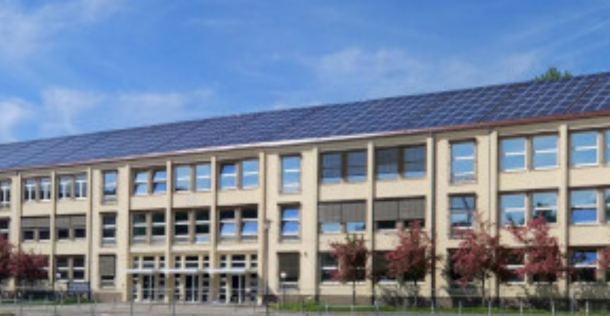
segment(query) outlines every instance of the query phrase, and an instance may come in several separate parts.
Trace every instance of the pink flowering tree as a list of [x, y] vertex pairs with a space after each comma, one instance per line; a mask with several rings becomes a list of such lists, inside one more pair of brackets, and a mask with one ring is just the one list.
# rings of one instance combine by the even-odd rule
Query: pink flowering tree
[[363, 237], [351, 236], [347, 235], [344, 242], [334, 242], [330, 244], [331, 254], [337, 261], [338, 265], [338, 270], [334, 277], [334, 279], [342, 283], [352, 283], [352, 304], [355, 304], [356, 300], [356, 282], [365, 280], [368, 276], [366, 268], [367, 262], [370, 255], [370, 251], [367, 248]]
[[36, 254], [32, 252], [27, 252], [20, 250], [14, 254], [10, 264], [10, 270], [11, 274], [19, 284], [32, 285], [39, 281], [47, 278], [48, 274], [45, 268], [47, 267], [47, 258], [42, 255]]

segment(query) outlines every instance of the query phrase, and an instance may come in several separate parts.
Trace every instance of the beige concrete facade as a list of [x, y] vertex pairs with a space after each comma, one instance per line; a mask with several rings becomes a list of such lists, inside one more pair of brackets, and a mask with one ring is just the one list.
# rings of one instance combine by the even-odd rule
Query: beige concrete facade
[[[270, 294], [280, 296], [284, 293], [306, 297], [334, 297], [351, 295], [351, 286], [321, 280], [320, 254], [329, 251], [329, 242], [343, 240], [346, 233], [321, 233], [318, 218], [318, 205], [325, 202], [364, 201], [366, 212], [365, 230], [358, 233], [364, 237], [369, 248], [378, 251], [394, 249], [398, 234], [396, 230], [375, 229], [375, 201], [400, 198], [425, 198], [425, 228], [437, 239], [437, 252], [447, 260], [448, 250], [458, 248], [460, 240], [451, 236], [450, 196], [472, 194], [476, 199], [476, 208], [484, 218], [496, 223], [501, 221], [500, 196], [505, 193], [548, 191], [557, 192], [556, 221], [551, 230], [567, 253], [577, 249], [591, 249], [598, 251], [610, 243], [610, 235], [603, 192], [610, 184], [610, 169], [606, 155], [608, 144], [604, 132], [610, 128], [609, 117], [466, 130], [329, 141], [194, 153], [59, 167], [49, 167], [0, 173], [0, 181], [10, 180], [11, 200], [0, 212], [0, 217], [9, 220], [10, 240], [19, 247], [49, 256], [49, 271], [70, 266], [68, 277], [58, 277], [57, 272], [49, 273], [49, 284], [62, 288], [72, 279], [90, 282], [92, 290], [101, 297], [128, 300], [132, 294], [135, 300], [167, 300], [172, 296], [184, 301], [209, 302], [247, 301], [253, 296], [259, 303], [267, 283]], [[544, 134], [557, 135], [557, 166], [540, 170], [501, 171], [501, 141], [507, 137], [522, 136], [528, 138]], [[401, 147], [425, 144], [426, 169], [424, 177], [377, 180], [376, 151], [382, 148]], [[347, 152], [353, 150], [366, 151], [366, 180], [356, 182], [320, 183], [321, 155], [328, 152]], [[570, 165], [570, 134], [580, 130], [598, 130], [597, 163], [582, 167]], [[570, 224], [570, 191], [582, 188], [598, 190], [597, 221], [585, 224]], [[258, 185], [246, 188], [221, 189], [219, 184], [221, 164], [235, 162], [237, 179], [243, 160], [258, 160]], [[451, 144], [466, 140], [475, 143], [474, 176], [472, 181], [456, 183], [451, 180]], [[209, 190], [175, 192], [175, 166], [194, 166], [208, 162], [211, 170]], [[242, 229], [249, 209], [256, 210], [257, 234], [226, 239], [220, 233], [222, 211], [234, 211], [235, 230]], [[444, 261], [421, 285], [421, 295], [451, 296], [464, 294], [443, 275]], [[137, 195], [134, 181], [138, 172], [149, 171], [152, 180], [154, 170], [166, 170], [166, 193]], [[60, 240], [56, 222], [65, 215], [85, 215], [86, 237]], [[282, 191], [282, 156], [300, 156], [299, 190], [288, 193]], [[58, 191], [61, 175], [86, 175], [86, 197], [59, 199]], [[49, 177], [52, 189], [49, 201], [25, 201], [26, 179]], [[299, 256], [298, 282], [282, 288], [279, 255], [295, 252]], [[25, 240], [22, 219], [48, 218], [49, 240]], [[536, 287], [529, 278], [525, 281], [495, 287], [495, 280], [489, 280], [487, 288], [504, 296], [526, 295]], [[592, 287], [597, 289], [593, 295], [605, 295], [606, 281], [572, 283], [560, 279], [559, 292], [580, 295]], [[299, 208], [298, 237], [287, 239], [282, 236], [282, 209], [288, 206]], [[362, 281], [356, 286], [359, 297], [371, 297], [397, 285], [390, 280], [374, 286], [371, 281]], [[175, 212], [189, 211], [187, 242], [175, 241]], [[102, 237], [104, 214], [116, 214], [114, 243], [105, 243]], [[116, 198], [109, 200], [104, 197], [104, 175], [106, 171], [117, 171]], [[134, 214], [146, 214], [146, 242], [134, 242]], [[209, 212], [209, 238], [198, 234], [198, 211]], [[114, 279], [108, 271], [103, 283], [99, 257], [115, 258]], [[153, 212], [162, 213], [164, 234], [154, 237]], [[507, 244], [514, 243], [499, 225], [495, 225]], [[84, 261], [84, 278], [73, 271], [81, 267], [81, 257]], [[526, 152], [528, 162], [533, 148], [528, 145]], [[194, 184], [196, 172], [192, 170], [190, 181]], [[34, 236], [45, 235], [43, 227]]]

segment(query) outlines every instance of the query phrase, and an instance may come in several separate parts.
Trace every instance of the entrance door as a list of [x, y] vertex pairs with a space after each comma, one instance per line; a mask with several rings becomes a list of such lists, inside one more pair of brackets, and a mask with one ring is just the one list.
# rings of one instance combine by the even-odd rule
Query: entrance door
[[245, 279], [244, 275], [232, 275], [231, 278], [231, 302], [238, 303], [240, 303], [244, 302], [245, 292]]
[[146, 301], [149, 301], [154, 299], [154, 286], [155, 280], [154, 275], [142, 275], [142, 299]]
[[202, 277], [201, 297], [201, 302], [207, 302], [209, 301], [210, 289], [210, 275], [208, 274], [202, 274], [201, 279]]
[[190, 302], [197, 302], [199, 298], [198, 291], [199, 293], [199, 276], [197, 275], [186, 275], [185, 280], [185, 301]]

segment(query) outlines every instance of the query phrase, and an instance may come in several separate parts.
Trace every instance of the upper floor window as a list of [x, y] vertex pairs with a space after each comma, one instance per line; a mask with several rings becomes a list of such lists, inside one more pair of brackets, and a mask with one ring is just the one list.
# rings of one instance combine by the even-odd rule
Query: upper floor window
[[246, 160], [235, 162], [228, 162], [220, 164], [220, 178], [219, 185], [221, 189], [250, 188], [258, 187], [259, 177], [259, 163], [258, 159], [246, 159]]
[[333, 202], [331, 203], [320, 203], [318, 207], [318, 213], [320, 232], [323, 233], [340, 233], [345, 232], [349, 233], [362, 232], [365, 230], [366, 214], [365, 202]]
[[156, 211], [152, 212], [140, 212], [131, 214], [131, 221], [132, 243], [138, 243], [161, 242], [165, 241], [166, 224], [164, 211]]
[[154, 169], [152, 170], [138, 170], [134, 172], [133, 185], [133, 194], [138, 195], [144, 195], [153, 193], [158, 194], [165, 193], [167, 190], [167, 173], [166, 169]]
[[104, 200], [111, 200], [116, 199], [117, 193], [117, 182], [118, 180], [117, 175], [117, 171], [105, 171], [102, 173], [103, 179], [103, 196]]
[[114, 245], [116, 241], [116, 213], [105, 213], [101, 215], [102, 221], [102, 245]]
[[167, 172], [164, 168], [159, 170], [155, 170], [153, 173], [153, 193], [157, 194], [158, 193], [165, 193], [167, 190]]
[[542, 135], [540, 136], [534, 136], [532, 139], [532, 148], [533, 154], [532, 161], [533, 169], [539, 169], [552, 168], [558, 166], [558, 161], [557, 156], [558, 152], [557, 139], [557, 135]]
[[210, 168], [210, 163], [200, 163], [202, 164], [190, 165], [179, 165], [174, 168], [174, 191], [178, 192], [197, 191], [205, 191], [210, 190], [211, 183]]
[[49, 217], [21, 217], [21, 234], [22, 241], [48, 241], [50, 238], [50, 221]]
[[475, 144], [472, 140], [467, 142], [457, 142], [451, 144], [451, 182], [462, 182], [473, 181], [475, 178]]
[[594, 249], [579, 249], [572, 252], [570, 263], [573, 269], [572, 277], [571, 282], [597, 282], [597, 274], [598, 260], [597, 251]]
[[580, 166], [593, 165], [597, 164], [598, 160], [598, 133], [595, 131], [589, 131], [587, 132], [576, 132], [571, 134], [570, 142], [571, 148], [570, 155], [570, 159], [571, 165], [576, 166]]
[[0, 237], [6, 240], [8, 240], [10, 231], [9, 229], [10, 219], [8, 218], [3, 218], [1, 219], [0, 220]]
[[539, 217], [544, 218], [547, 223], [557, 223], [557, 192], [536, 192], [531, 195], [532, 204], [532, 217], [537, 218]]
[[422, 177], [425, 176], [426, 170], [426, 145], [415, 145], [399, 148], [389, 148], [377, 149], [376, 154], [376, 175], [377, 179], [393, 179], [398, 178], [401, 176], [408, 178]]
[[375, 226], [376, 230], [394, 230], [402, 228], [408, 228], [413, 222], [419, 222], [422, 227], [425, 226], [425, 198], [407, 198], [403, 199], [398, 199], [376, 200], [374, 203], [374, 211], [373, 211]]
[[281, 228], [280, 228], [282, 240], [293, 239], [298, 239], [300, 232], [300, 225], [299, 206], [286, 206], [281, 208]]
[[501, 167], [503, 171], [516, 170], [522, 170], [526, 168], [526, 138], [508, 138], [501, 141]]
[[23, 181], [23, 201], [27, 203], [29, 202], [42, 201], [49, 201], [51, 198], [51, 178], [47, 177], [41, 177], [39, 178], [28, 178]]
[[256, 239], [258, 235], [258, 213], [256, 208], [251, 208], [249, 209], [243, 209], [241, 215], [241, 239]]
[[458, 195], [449, 197], [450, 211], [450, 220], [452, 233], [459, 233], [459, 230], [464, 229], [468, 229], [472, 228], [473, 224], [473, 220], [475, 209], [475, 195], [471, 194], [465, 195]]
[[195, 189], [198, 191], [203, 191], [210, 190], [211, 186], [211, 167], [210, 163], [202, 163], [204, 164], [199, 164], [195, 166]]
[[10, 205], [11, 199], [11, 181], [9, 180], [2, 180], [4, 181], [0, 181], [0, 207], [5, 207], [9, 205]]
[[69, 240], [82, 239], [86, 238], [86, 215], [62, 215], [55, 218], [55, 225], [56, 235], [57, 240]]
[[242, 161], [241, 166], [241, 184], [242, 188], [249, 188], [258, 186], [259, 171], [259, 164], [258, 159], [250, 159]]
[[520, 193], [516, 194], [505, 194], [501, 195], [500, 199], [501, 207], [501, 225], [521, 225], [525, 224], [526, 204], [526, 199], [525, 194]]
[[245, 208], [240, 208], [225, 210], [221, 210], [219, 214], [219, 225], [220, 239], [221, 241], [228, 240], [236, 240], [257, 239], [258, 235], [258, 212], [256, 208], [252, 207], [243, 207]]
[[293, 192], [299, 192], [300, 190], [301, 161], [301, 156], [283, 156], [281, 159], [281, 184], [282, 192], [290, 193]]
[[205, 243], [210, 241], [210, 219], [208, 210], [178, 210], [174, 212], [174, 242], [191, 243]]
[[88, 185], [87, 176], [83, 174], [79, 175], [74, 176], [75, 186], [74, 195], [76, 199], [82, 199], [87, 197]]
[[58, 177], [57, 191], [58, 199], [65, 200], [74, 198], [79, 199], [83, 199], [87, 197], [87, 178], [85, 174], [81, 174], [77, 175], [63, 175]]
[[174, 190], [179, 192], [180, 191], [191, 191], [191, 167], [187, 165], [185, 166], [179, 166], [175, 167], [174, 172], [175, 181], [174, 182]]
[[597, 190], [572, 190], [570, 193], [571, 217], [571, 224], [596, 223], [598, 219], [597, 210], [597, 194]]
[[220, 169], [220, 189], [229, 189], [237, 187], [237, 165], [234, 163], [222, 163]]
[[325, 153], [321, 155], [321, 181], [324, 183], [337, 183], [342, 181], [353, 182], [366, 180], [367, 166], [367, 160], [366, 151], [349, 151], [351, 152], [335, 153]]
[[24, 202], [32, 202], [37, 200], [36, 191], [38, 180], [36, 179], [26, 179], [24, 180], [23, 191], [23, 198]]
[[139, 195], [144, 195], [149, 193], [149, 173], [146, 171], [140, 171], [135, 173], [134, 182], [134, 194]]

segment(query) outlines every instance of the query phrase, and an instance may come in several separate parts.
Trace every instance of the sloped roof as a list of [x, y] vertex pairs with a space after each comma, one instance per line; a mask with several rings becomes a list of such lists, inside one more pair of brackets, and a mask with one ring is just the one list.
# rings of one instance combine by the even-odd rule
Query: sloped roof
[[112, 160], [151, 155], [159, 155], [199, 150], [227, 148], [231, 146], [262, 145], [277, 142], [318, 139], [396, 132], [406, 133], [494, 125], [532, 119], [551, 119], [565, 117], [593, 115], [599, 111], [610, 111], [610, 73], [600, 73], [552, 81], [534, 81], [487, 86], [468, 89], [396, 97], [348, 103], [260, 112], [174, 123], [6, 144], [0, 144], [0, 171], [7, 170]]

